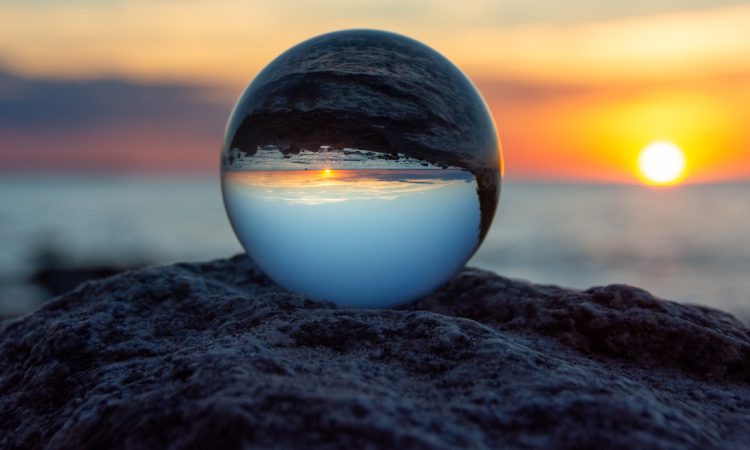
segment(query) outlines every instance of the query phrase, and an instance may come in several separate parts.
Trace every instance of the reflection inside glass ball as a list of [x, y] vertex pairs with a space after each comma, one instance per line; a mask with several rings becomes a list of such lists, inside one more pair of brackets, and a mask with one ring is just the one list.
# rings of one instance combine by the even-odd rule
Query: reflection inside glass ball
[[476, 251], [492, 221], [500, 189], [500, 153], [493, 121], [479, 93], [458, 69], [432, 49], [405, 37], [380, 31], [354, 30], [327, 34], [299, 44], [277, 58], [257, 76], [240, 99], [230, 119], [222, 153], [222, 185], [227, 212], [238, 237], [252, 259], [277, 283], [300, 294], [345, 306], [368, 307], [391, 307], [428, 294], [451, 278]]

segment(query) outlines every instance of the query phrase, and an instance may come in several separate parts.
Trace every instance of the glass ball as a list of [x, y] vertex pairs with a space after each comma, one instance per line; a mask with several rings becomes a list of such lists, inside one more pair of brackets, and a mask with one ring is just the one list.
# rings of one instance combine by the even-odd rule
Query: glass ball
[[268, 276], [283, 287], [313, 299], [330, 301], [342, 306], [373, 308], [396, 306], [432, 292], [457, 273], [478, 248], [491, 225], [499, 198], [502, 159], [495, 125], [484, 100], [468, 78], [446, 58], [425, 45], [401, 35], [373, 30], [349, 30], [326, 34], [298, 44], [275, 59], [258, 74], [239, 99], [228, 122], [222, 150], [222, 188], [227, 214], [239, 239], [249, 255]]

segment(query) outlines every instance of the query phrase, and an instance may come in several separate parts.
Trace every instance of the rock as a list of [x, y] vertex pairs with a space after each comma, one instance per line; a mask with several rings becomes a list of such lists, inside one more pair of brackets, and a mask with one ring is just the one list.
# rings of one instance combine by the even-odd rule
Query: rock
[[644, 291], [623, 285], [577, 291], [511, 280], [486, 272], [468, 268], [438, 292], [398, 310], [344, 310], [282, 291], [260, 273], [244, 256], [226, 260], [143, 269], [88, 283], [46, 304], [32, 315], [0, 325], [0, 448], [59, 448], [82, 449], [121, 448], [521, 448], [747, 448], [750, 437], [750, 331], [727, 313], [656, 299]]
[[132, 270], [139, 266], [133, 266], [129, 267], [123, 266], [99, 265], [97, 266], [63, 267], [40, 267], [34, 272], [29, 281], [48, 292], [53, 296], [61, 295], [73, 289], [85, 281], [94, 280], [111, 276], [127, 270]]

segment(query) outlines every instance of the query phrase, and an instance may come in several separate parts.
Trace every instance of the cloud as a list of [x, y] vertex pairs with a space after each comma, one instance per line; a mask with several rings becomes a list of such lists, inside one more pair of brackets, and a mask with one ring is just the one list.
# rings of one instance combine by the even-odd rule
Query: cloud
[[600, 90], [598, 87], [581, 83], [549, 81], [526, 80], [517, 78], [504, 77], [486, 78], [475, 79], [475, 83], [485, 100], [491, 103], [504, 102], [519, 102], [526, 103], [550, 101], [565, 98], [592, 94]]
[[564, 23], [594, 21], [625, 17], [640, 16], [669, 12], [712, 8], [745, 4], [744, 0], [633, 0], [626, 2], [603, 2], [599, 0], [571, 0], [563, 3], [558, 0], [536, 0], [532, 2], [525, 0], [464, 0], [459, 4], [452, 0], [320, 0], [313, 3], [302, 0], [279, 0], [272, 2], [260, 0], [158, 0], [5, 0], [5, 8], [10, 13], [33, 11], [37, 14], [76, 10], [85, 7], [93, 14], [121, 11], [129, 4], [141, 9], [162, 10], [166, 8], [187, 7], [190, 11], [216, 15], [216, 10], [233, 9], [238, 12], [260, 11], [264, 18], [290, 18], [294, 19], [315, 17], [319, 21], [339, 20], [343, 23], [373, 18], [397, 23], [404, 22], [422, 22], [440, 24], [447, 22], [463, 25], [503, 25], [525, 23]]
[[73, 79], [31, 78], [0, 70], [0, 168], [51, 169], [108, 169], [204, 170], [217, 168], [219, 145], [233, 99], [217, 96], [215, 90], [207, 86], [173, 83], [149, 83], [110, 78], [94, 79]]
[[238, 88], [276, 56], [293, 45], [318, 34], [344, 28], [380, 28], [410, 35], [438, 49], [470, 74], [563, 79], [637, 77], [673, 77], [691, 71], [725, 71], [749, 65], [742, 59], [750, 47], [750, 9], [744, 0], [636, 0], [628, 2], [525, 0], [466, 0], [458, 4], [453, 0], [366, 0], [362, 1], [326, 0], [315, 2], [242, 0], [96, 1], [91, 0], [49, 1], [15, 2], [0, 7], [0, 47], [9, 65], [25, 73], [64, 75], [72, 77], [112, 73], [139, 79], [209, 80]]
[[0, 128], [8, 128], [38, 132], [57, 130], [91, 129], [96, 127], [129, 126], [158, 123], [165, 127], [198, 127], [202, 129], [215, 129], [216, 125], [225, 121], [228, 114], [229, 105], [211, 99], [209, 87], [195, 85], [135, 82], [119, 79], [51, 79], [27, 78], [0, 70]]

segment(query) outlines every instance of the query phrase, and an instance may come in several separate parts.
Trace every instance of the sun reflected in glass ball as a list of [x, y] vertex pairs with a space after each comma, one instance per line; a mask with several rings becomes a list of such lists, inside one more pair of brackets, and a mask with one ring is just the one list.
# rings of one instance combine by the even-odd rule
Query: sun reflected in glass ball
[[396, 306], [432, 292], [456, 274], [477, 249], [489, 229], [498, 203], [502, 162], [495, 124], [479, 92], [459, 69], [431, 48], [404, 36], [374, 30], [349, 30], [322, 35], [304, 42], [283, 53], [259, 73], [240, 98], [230, 117], [222, 150], [222, 185], [226, 209], [236, 234], [249, 255], [266, 274], [283, 287], [314, 299], [331, 301], [342, 306], [374, 308]]

